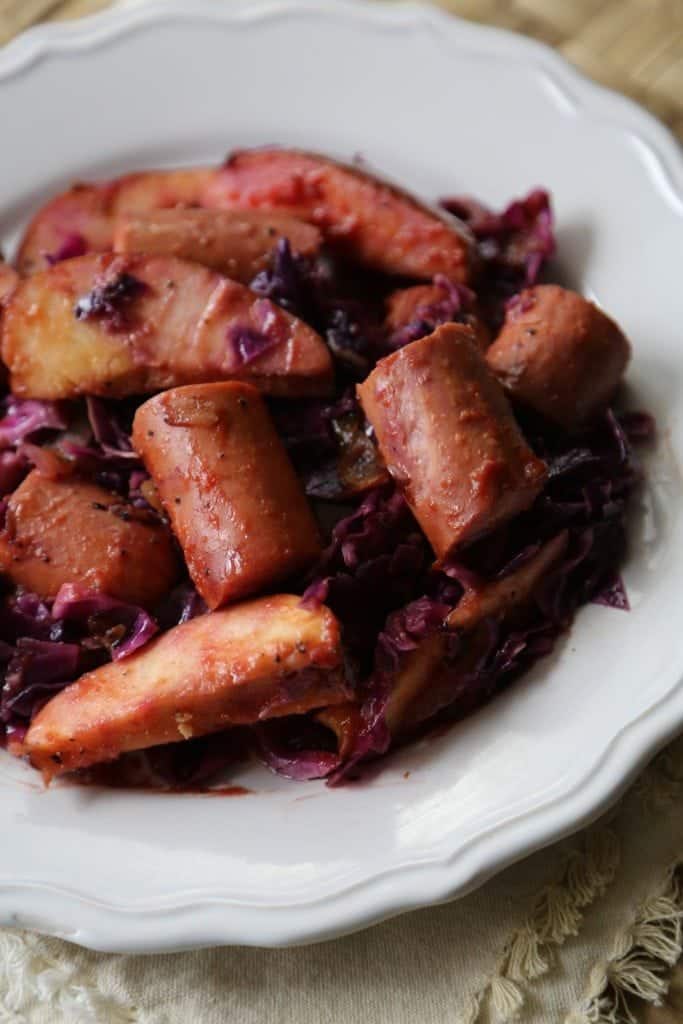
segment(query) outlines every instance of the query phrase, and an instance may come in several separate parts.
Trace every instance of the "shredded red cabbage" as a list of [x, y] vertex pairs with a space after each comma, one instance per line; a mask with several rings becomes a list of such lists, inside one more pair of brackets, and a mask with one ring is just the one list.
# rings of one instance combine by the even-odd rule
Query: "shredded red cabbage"
[[384, 353], [384, 337], [380, 326], [382, 314], [381, 298], [372, 294], [374, 281], [360, 281], [350, 273], [348, 268], [331, 262], [327, 257], [309, 259], [293, 253], [287, 239], [281, 239], [275, 248], [270, 267], [259, 273], [249, 286], [259, 294], [270, 299], [310, 324], [326, 339], [341, 379], [360, 380], [367, 374], [378, 356]]
[[281, 339], [271, 333], [270, 335], [249, 326], [235, 325], [228, 330], [228, 341], [240, 364], [245, 365], [251, 362], [273, 347], [279, 344]]
[[64, 260], [78, 257], [84, 255], [88, 250], [87, 242], [82, 234], [75, 232], [70, 232], [65, 237], [57, 249], [52, 253], [45, 253], [44, 257], [48, 265], [52, 266]]
[[305, 716], [293, 716], [288, 719], [274, 719], [260, 724], [253, 729], [254, 750], [261, 761], [275, 773], [292, 780], [301, 781], [323, 778], [340, 767], [340, 757], [330, 742], [330, 732]]
[[63, 430], [67, 425], [59, 405], [55, 402], [30, 399], [21, 399], [11, 395], [4, 400], [2, 414], [0, 421], [0, 448], [5, 449], [16, 445], [46, 430]]
[[505, 301], [523, 288], [536, 284], [547, 261], [554, 254], [556, 246], [550, 197], [547, 191], [539, 188], [529, 193], [526, 197], [513, 201], [499, 213], [494, 212], [477, 201], [465, 196], [442, 199], [442, 206], [466, 223], [476, 238], [483, 265], [483, 273], [478, 289], [478, 298], [493, 327], [498, 327], [502, 320]]
[[119, 660], [128, 656], [142, 646], [158, 632], [158, 627], [154, 620], [144, 609], [115, 599], [77, 583], [66, 583], [60, 589], [52, 605], [52, 618], [69, 623], [86, 624], [91, 637], [108, 649], [113, 660]]
[[388, 340], [388, 349], [393, 350], [398, 349], [432, 332], [442, 324], [452, 322], [466, 322], [465, 314], [473, 312], [476, 299], [475, 293], [465, 286], [453, 282], [441, 275], [437, 275], [432, 282], [442, 290], [442, 297], [435, 301], [418, 306], [412, 321], [391, 334]]
[[126, 272], [121, 272], [111, 279], [98, 284], [88, 293], [80, 298], [74, 306], [74, 315], [77, 320], [98, 320], [111, 331], [128, 330], [132, 324], [132, 307], [138, 298], [146, 292], [148, 287], [143, 281]]
[[[625, 548], [625, 516], [627, 502], [642, 477], [621, 421], [610, 411], [584, 435], [571, 440], [537, 423], [526, 422], [527, 435], [548, 461], [551, 469], [549, 484], [531, 509], [459, 555], [459, 559], [422, 578], [426, 593], [390, 614], [377, 640], [373, 671], [366, 681], [366, 721], [375, 732], [381, 724], [390, 693], [407, 658], [428, 635], [443, 630], [445, 616], [466, 589], [510, 573], [538, 550], [542, 542], [567, 529], [570, 539], [563, 556], [546, 577], [525, 620], [511, 626], [487, 619], [474, 638], [468, 638], [467, 650], [479, 645], [477, 661], [459, 658], [462, 648], [460, 633], [448, 634], [444, 666], [434, 684], [415, 706], [414, 730], [437, 717], [460, 717], [484, 701], [553, 648], [556, 639], [569, 627], [576, 608], [590, 599], [620, 610], [629, 608], [624, 588], [616, 567], [622, 562]], [[330, 779], [337, 782], [352, 775], [354, 757]], [[358, 739], [361, 758], [367, 756], [367, 735], [361, 732]], [[626, 416], [623, 421], [641, 426], [648, 420]]]

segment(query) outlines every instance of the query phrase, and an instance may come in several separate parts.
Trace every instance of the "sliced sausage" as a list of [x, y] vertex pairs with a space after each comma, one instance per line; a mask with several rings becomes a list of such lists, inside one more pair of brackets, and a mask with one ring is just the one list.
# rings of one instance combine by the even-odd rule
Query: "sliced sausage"
[[33, 470], [9, 498], [3, 529], [0, 533], [0, 570], [16, 584], [45, 598], [53, 598], [64, 583], [80, 583], [118, 599], [142, 606], [151, 606], [167, 593], [178, 577], [179, 567], [170, 535], [160, 523], [99, 486], [76, 478], [52, 479]]
[[115, 758], [121, 753], [185, 739], [270, 718], [297, 714], [350, 699], [344, 675], [339, 625], [331, 612], [322, 605], [314, 610], [303, 608], [298, 597], [278, 594], [201, 616], [168, 631], [128, 658], [105, 665], [85, 675], [53, 698], [35, 717], [24, 742], [15, 752], [26, 753], [46, 778]]
[[82, 255], [89, 252], [103, 252], [112, 249], [115, 219], [125, 213], [195, 205], [200, 204], [208, 183], [216, 172], [208, 168], [190, 168], [186, 169], [132, 173], [108, 182], [76, 185], [52, 199], [37, 212], [23, 236], [17, 256], [17, 266], [22, 276], [44, 269], [57, 261]]
[[340, 164], [318, 155], [285, 149], [265, 148], [234, 152], [206, 189], [205, 205], [237, 209], [265, 209], [286, 211], [319, 227], [328, 242], [363, 264], [388, 273], [427, 279], [440, 272], [453, 280], [464, 282], [470, 279], [474, 257], [474, 248], [467, 229], [456, 219], [421, 203], [412, 196], [358, 168]]
[[449, 323], [382, 360], [357, 390], [367, 417], [374, 428], [380, 451], [439, 559], [444, 559], [456, 548], [490, 530], [530, 505], [542, 488], [546, 475], [546, 465], [532, 453], [520, 432], [503, 393], [473, 341], [469, 328]]
[[139, 408], [134, 419], [133, 442], [151, 474], [185, 556], [192, 580], [211, 609], [269, 586], [307, 566], [321, 553], [317, 527], [301, 486], [259, 393], [251, 386], [235, 382], [173, 389], [150, 399]]
[[405, 330], [414, 332], [410, 340], [414, 340], [424, 334], [432, 333], [436, 326], [449, 321], [460, 323], [470, 327], [473, 332], [478, 347], [485, 350], [490, 343], [490, 332], [481, 317], [473, 310], [461, 309], [455, 312], [446, 284], [433, 283], [413, 286], [396, 290], [390, 293], [386, 300], [385, 326], [389, 335], [395, 335]]
[[2, 355], [11, 372], [12, 390], [20, 396], [58, 399], [84, 394], [118, 397], [152, 392], [177, 385], [237, 378], [249, 380], [268, 393], [295, 395], [328, 393], [332, 380], [332, 360], [325, 344], [311, 328], [268, 300], [257, 296], [244, 286], [198, 265], [167, 257], [102, 254], [69, 259], [21, 281], [6, 308], [2, 326]]
[[282, 238], [287, 238], [293, 251], [309, 257], [319, 250], [322, 240], [320, 232], [316, 227], [290, 216], [264, 211], [237, 211], [176, 208], [145, 213], [125, 214], [117, 220], [114, 237], [114, 250], [125, 253], [140, 252], [156, 255], [172, 256], [199, 263], [246, 284], [250, 283], [256, 274], [267, 266], [275, 245]]
[[510, 395], [566, 429], [577, 428], [606, 407], [615, 392], [630, 358], [630, 345], [616, 323], [594, 305], [576, 293], [554, 285], [539, 285], [524, 291], [509, 305], [502, 329], [487, 353], [487, 362]]

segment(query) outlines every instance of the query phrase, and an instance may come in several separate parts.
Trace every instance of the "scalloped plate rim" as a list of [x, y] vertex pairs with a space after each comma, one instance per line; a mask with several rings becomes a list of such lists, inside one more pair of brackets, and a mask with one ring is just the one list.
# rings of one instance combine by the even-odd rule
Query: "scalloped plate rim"
[[[561, 795], [568, 809], [560, 823], [547, 814], [559, 797], [479, 835], [465, 847], [455, 847], [447, 856], [403, 863], [366, 877], [328, 896], [274, 907], [240, 902], [216, 892], [188, 892], [171, 904], [125, 906], [91, 898], [75, 890], [29, 880], [0, 878], [0, 919], [10, 925], [29, 928], [107, 952], [163, 952], [220, 944], [283, 946], [308, 943], [339, 936], [418, 907], [443, 902], [471, 891], [509, 864], [589, 823], [618, 797], [645, 762], [678, 732], [683, 721], [683, 687], [679, 681], [654, 705], [608, 739], [592, 767], [592, 775]], [[590, 80], [548, 46], [507, 30], [472, 23], [435, 8], [412, 3], [383, 6], [371, 0], [336, 0], [333, 6], [310, 0], [267, 0], [217, 7], [208, 0], [153, 0], [147, 3], [110, 9], [78, 21], [34, 26], [0, 50], [0, 81], [29, 71], [34, 64], [55, 54], [95, 48], [157, 20], [219, 21], [244, 27], [288, 12], [355, 19], [360, 23], [400, 28], [418, 21], [449, 35], [448, 44], [471, 50], [470, 40], [482, 41], [481, 52], [490, 56], [494, 49], [508, 61], [532, 60], [536, 69], [581, 116], [608, 124], [632, 137], [656, 163], [658, 185], [677, 214], [683, 214], [683, 161], [678, 143], [665, 126], [632, 100]], [[401, 874], [402, 890], [387, 892], [387, 882]], [[229, 904], [232, 918], [228, 923], [221, 910]]]

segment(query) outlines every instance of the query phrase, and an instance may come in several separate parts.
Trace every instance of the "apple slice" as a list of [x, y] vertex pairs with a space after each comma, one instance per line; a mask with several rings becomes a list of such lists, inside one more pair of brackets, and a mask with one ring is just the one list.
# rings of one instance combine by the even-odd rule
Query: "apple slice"
[[204, 205], [211, 207], [280, 210], [309, 221], [319, 227], [327, 241], [355, 260], [382, 272], [428, 280], [436, 274], [443, 274], [454, 281], [466, 282], [470, 279], [475, 259], [473, 242], [465, 226], [444, 211], [428, 206], [404, 191], [373, 176], [359, 167], [344, 165], [318, 155], [288, 149], [265, 148], [234, 152], [209, 183], [204, 196]]
[[137, 172], [107, 182], [75, 185], [50, 200], [36, 214], [26, 230], [19, 247], [16, 263], [21, 274], [26, 275], [46, 268], [59, 260], [112, 249], [115, 219], [122, 214], [200, 204], [205, 190], [215, 171], [209, 168], [190, 168], [173, 170]]
[[126, 751], [142, 749], [276, 717], [300, 713], [349, 700], [351, 694], [344, 675], [339, 623], [328, 608], [305, 609], [296, 595], [274, 595], [210, 613], [173, 628], [131, 656], [89, 672], [49, 701], [34, 719], [18, 753], [28, 754], [32, 762], [47, 778], [111, 759]]
[[[409, 731], [455, 697], [458, 675], [464, 679], [482, 653], [482, 639], [477, 632], [484, 619], [490, 617], [503, 621], [510, 621], [527, 609], [534, 593], [545, 577], [562, 556], [567, 546], [567, 531], [562, 531], [546, 543], [527, 561], [508, 575], [484, 584], [479, 588], [467, 590], [444, 623], [444, 630], [428, 635], [408, 657], [395, 681], [386, 711], [386, 720], [392, 735]], [[446, 665], [444, 661], [448, 646], [448, 631], [460, 630], [464, 635], [464, 642], [456, 661]], [[442, 690], [446, 697], [440, 697]]]
[[2, 357], [10, 370], [13, 393], [25, 397], [57, 399], [86, 394], [115, 397], [154, 392], [179, 385], [237, 379], [250, 382], [265, 393], [285, 395], [327, 394], [332, 384], [332, 360], [326, 345], [313, 329], [268, 300], [259, 297], [244, 286], [201, 266], [172, 258], [137, 255], [94, 254], [66, 260], [21, 282], [7, 304], [2, 326]]

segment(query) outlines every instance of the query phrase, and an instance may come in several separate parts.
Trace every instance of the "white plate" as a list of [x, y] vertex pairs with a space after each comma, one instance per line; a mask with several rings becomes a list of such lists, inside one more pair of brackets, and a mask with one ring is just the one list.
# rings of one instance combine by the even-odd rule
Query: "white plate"
[[626, 575], [634, 608], [630, 615], [589, 605], [560, 650], [494, 703], [440, 738], [403, 752], [372, 784], [329, 790], [321, 784], [286, 783], [254, 768], [239, 780], [257, 792], [239, 799], [108, 792], [59, 785], [43, 792], [34, 772], [5, 756], [0, 759], [0, 804], [3, 822], [0, 862], [0, 920], [63, 936], [103, 951], [152, 951], [221, 943], [280, 945], [331, 937], [410, 908], [462, 894], [508, 863], [581, 825], [604, 808], [651, 753], [683, 726], [683, 645], [680, 641], [683, 564], [681, 375], [683, 371], [680, 268], [683, 249], [683, 168], [677, 146], [663, 128], [633, 104], [584, 80], [549, 50], [511, 34], [468, 24], [427, 9], [366, 4], [205, 4], [187, 1], [111, 12], [77, 24], [35, 29], [0, 53], [0, 236], [9, 241], [35, 204], [77, 177], [108, 175], [135, 167], [218, 158], [232, 146], [277, 141], [350, 156], [356, 152], [429, 197], [466, 190], [496, 205], [540, 182], [554, 191], [561, 252], [573, 281], [615, 314], [633, 339], [636, 355], [629, 377], [637, 402], [657, 414], [663, 439], [650, 466], [652, 486], [645, 509], [634, 517], [634, 544]]

